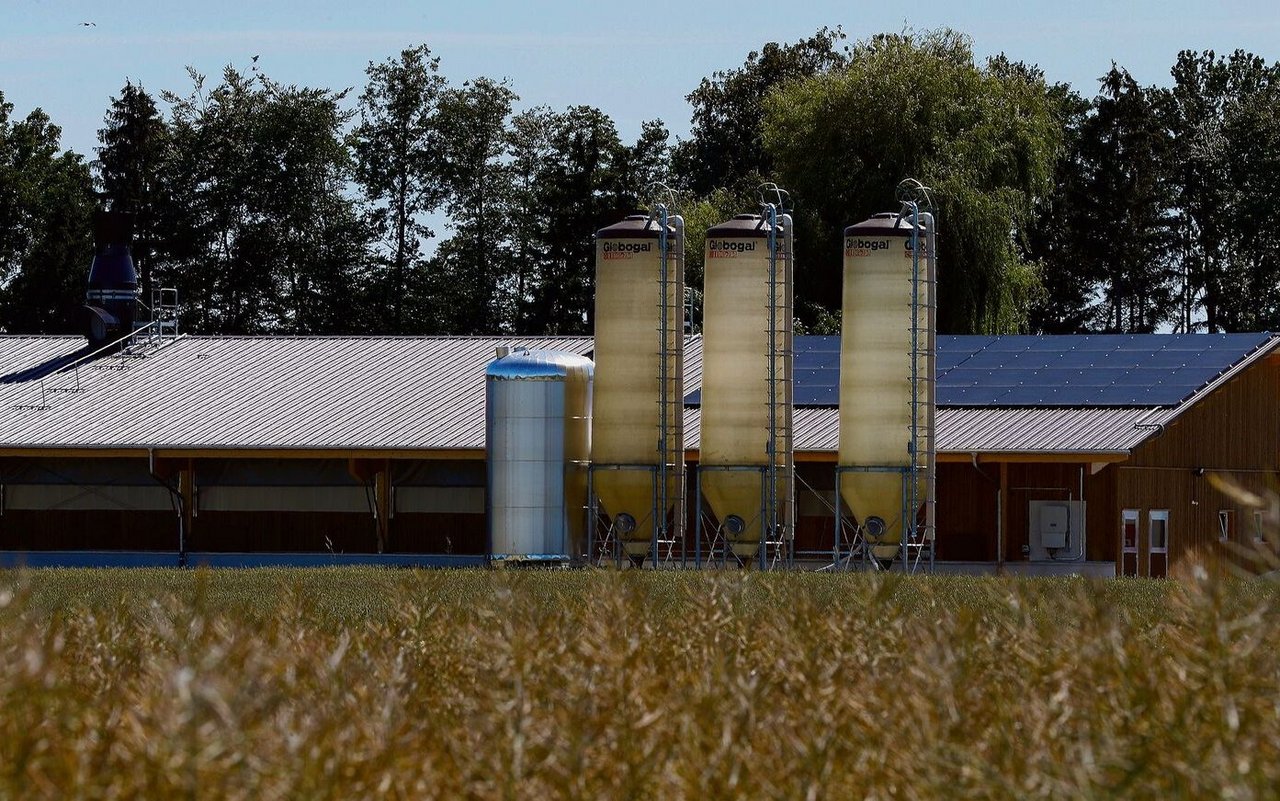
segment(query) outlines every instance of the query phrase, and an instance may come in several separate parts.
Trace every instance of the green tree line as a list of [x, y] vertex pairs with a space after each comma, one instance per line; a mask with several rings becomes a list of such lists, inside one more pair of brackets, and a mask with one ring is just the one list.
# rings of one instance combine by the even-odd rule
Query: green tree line
[[767, 43], [739, 67], [710, 75], [686, 96], [692, 110], [690, 135], [673, 143], [661, 120], [644, 123], [635, 141], [624, 142], [610, 116], [591, 106], [521, 108], [512, 84], [481, 77], [454, 83], [425, 44], [368, 65], [360, 92], [283, 85], [259, 71], [227, 67], [215, 81], [190, 69], [188, 88], [154, 94], [129, 81], [109, 102], [93, 158], [61, 149], [59, 128], [39, 109], [18, 120], [0, 92], [0, 332], [74, 332], [92, 245], [89, 221], [95, 206], [131, 211], [135, 217], [134, 253], [146, 302], [153, 286], [178, 288], [185, 328], [203, 333], [571, 334], [592, 330], [593, 232], [650, 203], [655, 181], [673, 187], [690, 234], [688, 284], [701, 286], [701, 230], [755, 205], [759, 184], [770, 180], [791, 190], [797, 229], [796, 317], [801, 331], [833, 332], [837, 321], [842, 228], [873, 213], [895, 209], [894, 187], [909, 176], [930, 186], [940, 226], [940, 329], [947, 333], [1221, 331], [1280, 328], [1280, 248], [1270, 210], [1280, 198], [1280, 66], [1248, 53], [1181, 52], [1165, 86], [1143, 86], [1115, 62], [1088, 94], [1002, 56], [978, 60], [967, 37], [950, 30], [884, 34], [851, 43], [837, 27], [792, 44]]

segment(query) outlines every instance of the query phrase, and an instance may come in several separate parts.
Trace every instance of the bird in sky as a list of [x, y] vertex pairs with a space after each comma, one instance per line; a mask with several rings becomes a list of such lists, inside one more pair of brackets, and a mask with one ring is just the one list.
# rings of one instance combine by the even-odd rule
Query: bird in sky
[[80, 26], [85, 27], [96, 27], [96, 22], [87, 21], [82, 23], [81, 21]]
[[251, 61], [255, 63], [259, 60], [260, 56], [260, 55], [256, 54], [251, 57]]

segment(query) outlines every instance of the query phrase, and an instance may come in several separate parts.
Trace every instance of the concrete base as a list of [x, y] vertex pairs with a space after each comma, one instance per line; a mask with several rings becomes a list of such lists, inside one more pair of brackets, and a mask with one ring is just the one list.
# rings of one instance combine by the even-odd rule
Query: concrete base
[[934, 574], [980, 575], [1041, 576], [1060, 576], [1077, 575], [1089, 577], [1112, 578], [1116, 575], [1114, 562], [1088, 561], [1020, 561], [1006, 562], [1001, 565], [993, 562], [935, 562]]
[[[188, 552], [185, 556], [186, 567], [206, 566], [214, 568], [372, 566], [415, 568], [478, 567], [486, 564], [485, 556], [433, 554], [343, 554], [321, 553], [240, 553]], [[0, 551], [0, 568], [96, 568], [119, 567], [179, 567], [183, 564], [177, 552], [77, 551]]]

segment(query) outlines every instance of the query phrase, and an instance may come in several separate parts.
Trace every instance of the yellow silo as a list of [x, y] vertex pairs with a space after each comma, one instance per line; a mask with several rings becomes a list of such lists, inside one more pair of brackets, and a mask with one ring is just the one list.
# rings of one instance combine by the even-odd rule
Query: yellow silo
[[672, 217], [665, 234], [657, 216], [634, 215], [597, 232], [593, 410], [591, 487], [609, 520], [609, 533], [635, 565], [643, 561], [652, 543], [665, 533], [682, 530], [682, 512], [669, 516], [678, 502], [683, 507], [683, 298], [684, 286], [683, 241], [677, 217]]
[[[839, 473], [840, 495], [856, 519], [874, 557], [891, 561], [901, 550], [905, 526], [912, 527], [925, 496], [929, 427], [927, 365], [928, 303], [924, 252], [914, 270], [912, 222], [896, 214], [884, 212], [845, 230], [840, 376]], [[925, 249], [926, 237], [923, 229], [918, 236], [919, 248]]]
[[788, 231], [757, 215], [743, 214], [706, 231], [700, 433], [699, 489], [715, 516], [730, 550], [742, 560], [757, 555], [764, 532], [777, 539], [780, 526], [788, 526], [790, 511], [791, 393], [792, 316], [790, 309], [792, 270]]

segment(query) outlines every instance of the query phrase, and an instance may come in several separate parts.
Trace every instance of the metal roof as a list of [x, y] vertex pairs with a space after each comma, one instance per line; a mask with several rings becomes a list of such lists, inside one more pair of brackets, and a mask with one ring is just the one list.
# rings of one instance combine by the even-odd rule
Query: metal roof
[[49, 391], [75, 387], [76, 376], [66, 371], [42, 379], [10, 380], [13, 375], [81, 348], [82, 339], [3, 337], [0, 348], [0, 447], [251, 449], [455, 449], [484, 447], [485, 370], [500, 345], [586, 353], [592, 340], [582, 337], [454, 337], [432, 338], [355, 337], [186, 337], [138, 359], [102, 358], [79, 367], [79, 392]]
[[[484, 447], [485, 370], [499, 345], [590, 354], [591, 337], [185, 337], [136, 359], [102, 358], [59, 372], [83, 350], [82, 338], [0, 336], [0, 449], [77, 448], [291, 450], [365, 450], [480, 449]], [[1111, 453], [1127, 451], [1276, 345], [1276, 338], [1264, 338], [1254, 351], [1178, 405], [1121, 407], [939, 407], [937, 419], [940, 452]], [[838, 410], [830, 405], [794, 409], [794, 442], [798, 451], [834, 452], [838, 442]], [[685, 391], [696, 392], [701, 380], [701, 338], [686, 338]], [[686, 448], [698, 447], [699, 409], [686, 408]], [[830, 352], [822, 342], [808, 352]]]

